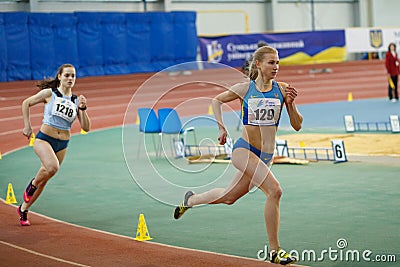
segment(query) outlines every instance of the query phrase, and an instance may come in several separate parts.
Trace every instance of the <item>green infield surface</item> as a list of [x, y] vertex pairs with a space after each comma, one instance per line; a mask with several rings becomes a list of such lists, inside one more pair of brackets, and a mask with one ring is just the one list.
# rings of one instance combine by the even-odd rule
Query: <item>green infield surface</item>
[[[122, 128], [115, 128], [72, 136], [66, 159], [56, 176], [50, 181], [42, 195], [31, 210], [50, 217], [75, 224], [133, 237], [136, 233], [139, 215], [143, 213], [153, 242], [254, 258], [264, 257], [267, 239], [263, 215], [265, 196], [259, 189], [250, 193], [231, 206], [223, 205], [212, 205], [197, 207], [190, 210], [179, 220], [173, 220], [173, 205], [181, 202], [184, 192], [189, 189], [199, 193], [214, 187], [225, 187], [236, 170], [231, 164], [188, 164], [185, 159], [170, 157], [156, 158], [150, 137], [146, 136], [150, 157], [146, 156], [144, 150], [136, 158], [138, 134], [137, 126], [132, 126], [132, 143], [122, 145]], [[301, 264], [315, 266], [395, 266], [400, 259], [400, 165], [349, 161], [345, 163], [319, 162], [306, 165], [273, 165], [272, 170], [282, 185], [280, 241], [285, 250], [297, 250]], [[0, 163], [0, 177], [1, 199], [6, 197], [8, 183], [12, 184], [18, 203], [22, 202], [22, 193], [29, 181], [35, 175], [40, 163], [30, 146], [1, 157]], [[210, 142], [207, 138], [215, 139], [217, 135], [216, 127], [212, 128], [196, 128], [199, 141]], [[125, 158], [126, 152], [131, 154]]]

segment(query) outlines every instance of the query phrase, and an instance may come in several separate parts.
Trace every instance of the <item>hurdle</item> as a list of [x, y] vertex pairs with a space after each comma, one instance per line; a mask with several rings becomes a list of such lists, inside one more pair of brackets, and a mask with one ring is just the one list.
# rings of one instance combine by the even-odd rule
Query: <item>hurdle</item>
[[399, 133], [400, 131], [399, 120], [399, 116], [397, 115], [390, 115], [389, 117], [389, 121], [367, 122], [356, 122], [353, 115], [344, 115], [344, 123], [346, 132], [386, 132]]
[[286, 157], [305, 159], [312, 161], [333, 161], [334, 163], [345, 162], [347, 161], [347, 157], [345, 151], [344, 143], [343, 140], [331, 140], [331, 147], [327, 148], [307, 147], [288, 147], [287, 140], [276, 140], [276, 155]]
[[227, 138], [224, 145], [211, 145], [189, 144], [184, 144], [182, 137], [181, 139], [174, 139], [175, 157], [177, 158], [197, 156], [206, 155], [226, 155], [226, 157], [231, 158], [232, 152], [234, 141], [232, 138]]
[[184, 148], [184, 154], [181, 153], [183, 152], [179, 152], [178, 151], [179, 155], [187, 157], [188, 156], [192, 156], [208, 154], [218, 155], [219, 154], [226, 154], [226, 151], [224, 146], [210, 146], [192, 145], [185, 145]]

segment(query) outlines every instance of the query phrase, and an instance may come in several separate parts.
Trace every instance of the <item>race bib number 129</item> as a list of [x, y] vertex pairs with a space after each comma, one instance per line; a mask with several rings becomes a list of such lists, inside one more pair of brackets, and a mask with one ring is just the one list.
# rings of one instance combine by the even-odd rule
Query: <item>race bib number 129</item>
[[248, 120], [249, 124], [256, 125], [275, 125], [279, 118], [281, 104], [279, 99], [269, 98], [249, 98], [248, 101]]

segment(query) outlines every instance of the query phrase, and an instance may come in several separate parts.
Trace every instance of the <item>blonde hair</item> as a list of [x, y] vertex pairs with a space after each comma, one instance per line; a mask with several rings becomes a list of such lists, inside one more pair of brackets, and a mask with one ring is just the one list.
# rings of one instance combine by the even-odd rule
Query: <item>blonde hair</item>
[[258, 48], [254, 53], [252, 62], [251, 62], [249, 70], [249, 76], [251, 80], [255, 80], [258, 76], [258, 70], [256, 66], [256, 61], [258, 60], [259, 62], [262, 61], [266, 53], [267, 54], [278, 54], [278, 52], [275, 48], [268, 46], [265, 46]]

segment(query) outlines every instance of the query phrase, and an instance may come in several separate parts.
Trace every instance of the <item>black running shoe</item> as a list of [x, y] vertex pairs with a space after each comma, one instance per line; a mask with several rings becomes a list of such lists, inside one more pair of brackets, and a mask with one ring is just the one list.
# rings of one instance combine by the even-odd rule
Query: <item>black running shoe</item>
[[189, 191], [185, 194], [183, 202], [177, 207], [175, 209], [174, 213], [174, 217], [175, 219], [179, 219], [190, 207], [188, 205], [188, 200], [193, 194], [194, 196], [194, 192], [190, 191]]

